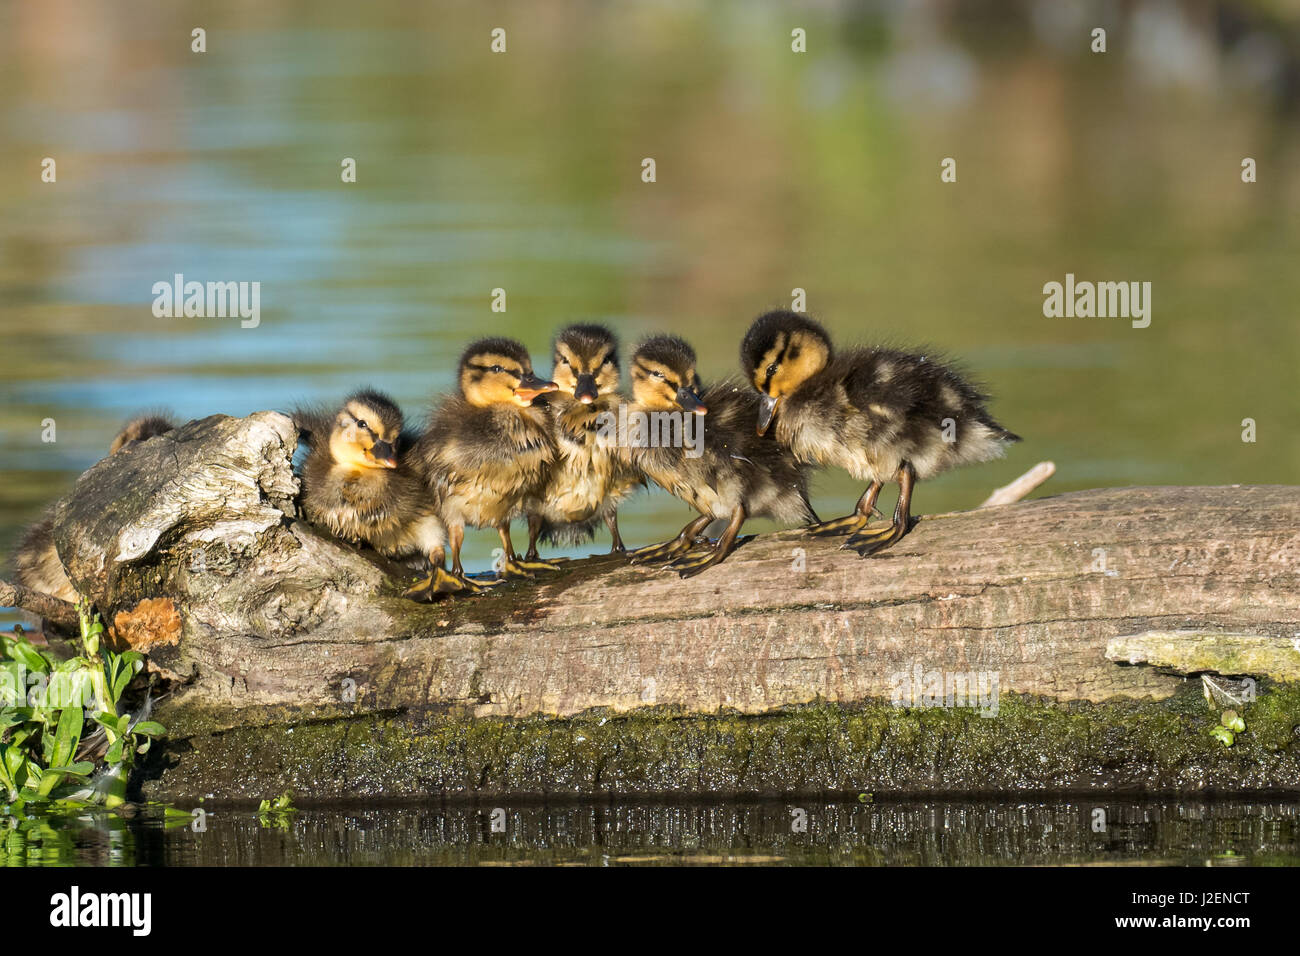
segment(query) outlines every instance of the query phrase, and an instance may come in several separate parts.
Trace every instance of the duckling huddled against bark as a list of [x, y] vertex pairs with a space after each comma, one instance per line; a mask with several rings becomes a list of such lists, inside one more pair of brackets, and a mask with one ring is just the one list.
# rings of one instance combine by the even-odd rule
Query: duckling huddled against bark
[[[74, 603], [78, 600], [78, 594], [66, 574], [57, 553], [53, 538], [53, 508], [24, 532], [14, 556], [14, 570], [18, 583], [30, 589]], [[146, 414], [134, 418], [127, 422], [110, 443], [109, 455], [116, 454], [148, 439], [172, 430], [174, 425], [168, 418], [160, 414]]]
[[[759, 413], [759, 398], [749, 389], [725, 381], [702, 392], [696, 374], [696, 352], [683, 340], [673, 336], [658, 336], [645, 341], [632, 356], [633, 400], [628, 417], [637, 416], [626, 442], [629, 459], [644, 475], [700, 512], [673, 540], [630, 553], [634, 561], [671, 560], [670, 567], [686, 578], [722, 561], [733, 549], [744, 521], [749, 517], [768, 517], [785, 524], [805, 524], [817, 520], [807, 496], [807, 470], [779, 443], [756, 433], [753, 424]], [[726, 519], [727, 526], [713, 548], [698, 557], [684, 556], [712, 521]], [[662, 441], [673, 432], [674, 414], [684, 417], [679, 424], [680, 441]], [[692, 426], [685, 418], [708, 415]]]
[[[1006, 445], [1021, 440], [995, 421], [985, 407], [987, 396], [952, 368], [931, 356], [884, 348], [857, 348], [835, 353], [825, 329], [809, 317], [784, 310], [761, 315], [750, 328], [740, 348], [745, 375], [762, 396], [756, 428], [761, 436], [775, 422], [774, 434], [801, 462], [837, 466], [869, 484], [852, 514], [811, 528], [813, 534], [850, 534], [845, 546], [865, 556], [887, 548], [905, 535], [911, 525], [910, 504], [914, 484], [956, 466], [987, 461], [1004, 455]], [[886, 481], [899, 483], [899, 498], [889, 527], [867, 531], [879, 492]]]
[[525, 503], [529, 526], [529, 546], [526, 559], [533, 562], [538, 557], [537, 542], [577, 544], [591, 539], [602, 520], [611, 532], [611, 553], [625, 553], [617, 522], [617, 504], [643, 484], [641, 476], [619, 452], [614, 424], [623, 399], [619, 392], [618, 341], [609, 329], [599, 324], [574, 324], [558, 332], [553, 343], [553, 380], [558, 390], [544, 397], [557, 453], [542, 491]]
[[158, 435], [164, 434], [174, 429], [175, 425], [165, 414], [147, 413], [136, 417], [127, 422], [114, 438], [110, 446], [110, 455], [131, 447]]
[[[460, 555], [465, 526], [497, 529], [504, 549], [503, 577], [531, 577], [533, 571], [558, 567], [546, 562], [520, 560], [510, 538], [510, 520], [523, 516], [523, 502], [537, 497], [545, 487], [556, 453], [547, 408], [534, 406], [537, 396], [556, 390], [556, 384], [536, 377], [528, 354], [522, 344], [507, 338], [486, 338], [470, 344], [458, 363], [458, 392], [445, 399], [432, 413], [427, 429], [413, 447], [413, 455], [432, 494], [439, 500], [449, 535], [453, 575], [464, 578]], [[431, 596], [427, 581], [408, 590], [408, 596], [419, 599]]]
[[430, 493], [407, 446], [415, 439], [405, 431], [405, 419], [399, 406], [386, 394], [365, 388], [348, 396], [333, 414], [321, 408], [295, 409], [293, 419], [308, 440], [309, 452], [303, 465], [301, 503], [306, 518], [341, 539], [354, 544], [365, 543], [389, 558], [427, 561], [433, 569], [427, 585], [432, 594], [478, 589], [476, 585], [444, 570], [448, 534], [435, 496]]

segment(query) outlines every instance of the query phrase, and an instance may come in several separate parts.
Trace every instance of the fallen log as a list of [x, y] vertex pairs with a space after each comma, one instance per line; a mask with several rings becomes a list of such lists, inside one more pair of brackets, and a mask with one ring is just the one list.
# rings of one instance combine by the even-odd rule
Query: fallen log
[[[113, 641], [145, 651], [176, 685], [156, 714], [172, 730], [170, 747], [156, 749], [142, 792], [158, 796], [254, 797], [292, 786], [302, 799], [459, 793], [849, 792], [871, 790], [1272, 789], [1300, 787], [1300, 699], [1290, 666], [1268, 672], [1269, 654], [1250, 657], [1262, 691], [1233, 750], [1215, 743], [1199, 684], [1168, 666], [1130, 666], [1107, 658], [1108, 643], [1123, 635], [1187, 630], [1279, 640], [1300, 633], [1300, 489], [1292, 487], [1132, 488], [1089, 491], [922, 519], [895, 548], [866, 561], [828, 541], [790, 532], [752, 538], [719, 567], [692, 579], [610, 557], [573, 562], [564, 571], [474, 597], [418, 606], [399, 595], [415, 573], [329, 538], [295, 516], [294, 429], [287, 417], [266, 411], [241, 419], [213, 415], [95, 464], [56, 508], [53, 536], [69, 577], [103, 614]], [[1198, 667], [1217, 673], [1212, 640], [1198, 649]], [[1224, 653], [1219, 665], [1232, 675], [1236, 655]]]

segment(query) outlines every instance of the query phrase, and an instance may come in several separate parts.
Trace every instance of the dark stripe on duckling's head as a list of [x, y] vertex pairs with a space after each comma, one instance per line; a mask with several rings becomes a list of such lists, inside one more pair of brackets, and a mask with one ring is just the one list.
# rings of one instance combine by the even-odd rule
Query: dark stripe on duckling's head
[[530, 357], [522, 344], [512, 339], [501, 337], [493, 337], [479, 340], [471, 344], [462, 355], [458, 369], [458, 379], [462, 393], [471, 404], [478, 406], [506, 403], [528, 406], [538, 394], [555, 390], [555, 383], [541, 380], [534, 374]]
[[347, 412], [380, 440], [396, 443], [404, 427], [404, 415], [397, 403], [385, 393], [367, 388], [354, 392], [344, 400], [342, 410]]
[[820, 323], [806, 316], [786, 310], [767, 312], [755, 320], [742, 341], [740, 353], [742, 367], [746, 376], [760, 392], [776, 397], [788, 394], [827, 365], [832, 355], [832, 346], [828, 335]]
[[404, 418], [399, 406], [386, 394], [370, 389], [362, 389], [346, 397], [335, 416], [329, 439], [329, 452], [335, 464], [351, 469], [390, 469], [397, 468], [400, 436], [404, 426]]
[[488, 368], [497, 364], [511, 368], [517, 372], [532, 372], [531, 360], [526, 348], [519, 341], [504, 337], [489, 337], [472, 342], [465, 350], [459, 361], [458, 371], [461, 376], [470, 367]]
[[706, 410], [699, 400], [699, 383], [696, 376], [696, 354], [689, 344], [676, 336], [657, 336], [643, 341], [634, 354], [631, 363], [634, 395], [639, 403], [648, 407], [661, 409], [678, 408], [703, 414]]
[[695, 350], [681, 338], [669, 335], [661, 335], [646, 339], [638, 347], [633, 357], [634, 366], [638, 362], [644, 365], [655, 364], [671, 370], [679, 379], [694, 378], [697, 361]]
[[557, 333], [553, 345], [553, 378], [559, 389], [585, 403], [590, 403], [600, 395], [616, 392], [619, 383], [618, 342], [613, 333], [604, 326], [592, 323], [581, 323], [568, 326]]

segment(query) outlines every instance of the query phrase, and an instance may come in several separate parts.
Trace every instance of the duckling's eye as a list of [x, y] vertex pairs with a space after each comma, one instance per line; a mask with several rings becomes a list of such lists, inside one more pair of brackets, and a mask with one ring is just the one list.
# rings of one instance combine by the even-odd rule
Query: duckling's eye
[[769, 365], [766, 371], [769, 376], [774, 375], [779, 369], [779, 365], [776, 363], [772, 363], [774, 364]]
[[495, 365], [490, 368], [490, 372], [496, 373], [500, 373], [504, 371], [503, 367], [499, 365]]
[[662, 372], [656, 370], [651, 372], [652, 377], [660, 380], [664, 380], [666, 378]]
[[357, 427], [361, 429], [368, 429], [367, 423], [363, 420], [357, 420]]

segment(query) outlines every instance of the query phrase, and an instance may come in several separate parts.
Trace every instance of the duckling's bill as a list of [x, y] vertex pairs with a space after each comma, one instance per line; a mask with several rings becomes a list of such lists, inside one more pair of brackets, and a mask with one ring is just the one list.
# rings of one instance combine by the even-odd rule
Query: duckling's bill
[[536, 397], [542, 394], [555, 391], [559, 388], [554, 381], [546, 381], [531, 372], [525, 372], [520, 377], [520, 384], [513, 389], [516, 398], [522, 406], [530, 406]]
[[707, 405], [703, 402], [698, 393], [693, 387], [683, 386], [676, 393], [676, 401], [684, 411], [704, 416], [708, 411]]

